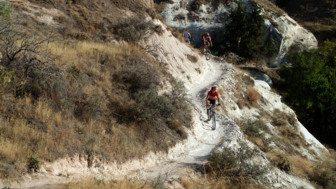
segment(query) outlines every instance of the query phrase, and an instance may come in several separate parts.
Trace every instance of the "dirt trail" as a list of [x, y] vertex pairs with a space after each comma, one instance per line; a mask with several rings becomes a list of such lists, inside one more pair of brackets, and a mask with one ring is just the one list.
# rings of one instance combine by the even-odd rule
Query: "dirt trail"
[[216, 85], [216, 82], [225, 76], [225, 72], [229, 70], [226, 63], [213, 60], [207, 62], [209, 67], [206, 79], [200, 84], [193, 84], [188, 92], [192, 101], [192, 105], [195, 110], [194, 121], [194, 127], [193, 132], [181, 148], [171, 150], [166, 160], [157, 163], [157, 165], [152, 167], [146, 167], [131, 175], [143, 179], [155, 179], [159, 177], [166, 180], [171, 181], [189, 173], [187, 168], [199, 168], [206, 163], [210, 153], [219, 143], [225, 135], [226, 131], [235, 124], [225, 116], [217, 113], [217, 126], [216, 130], [211, 130], [211, 124], [206, 122], [205, 95], [212, 85]]

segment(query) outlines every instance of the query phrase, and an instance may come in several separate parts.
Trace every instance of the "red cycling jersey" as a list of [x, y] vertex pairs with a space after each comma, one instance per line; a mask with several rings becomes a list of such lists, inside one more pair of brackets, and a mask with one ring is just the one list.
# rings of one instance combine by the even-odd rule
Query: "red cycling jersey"
[[218, 96], [218, 92], [212, 93], [210, 90], [207, 95], [207, 98], [211, 100], [216, 100]]

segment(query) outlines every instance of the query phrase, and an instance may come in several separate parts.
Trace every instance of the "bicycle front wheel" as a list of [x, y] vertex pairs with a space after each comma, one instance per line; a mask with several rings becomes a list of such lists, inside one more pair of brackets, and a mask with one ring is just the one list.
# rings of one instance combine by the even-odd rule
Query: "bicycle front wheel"
[[215, 130], [216, 128], [216, 118], [215, 114], [213, 114], [212, 119], [212, 130]]

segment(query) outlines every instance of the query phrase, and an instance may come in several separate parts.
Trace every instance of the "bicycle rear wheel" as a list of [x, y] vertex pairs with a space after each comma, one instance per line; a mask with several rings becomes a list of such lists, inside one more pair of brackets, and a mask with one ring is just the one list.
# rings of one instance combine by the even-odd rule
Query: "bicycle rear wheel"
[[210, 60], [211, 56], [210, 58], [211, 52], [208, 47], [205, 52], [206, 60]]
[[211, 114], [210, 109], [211, 108], [207, 109], [207, 114], [208, 120], [206, 121], [210, 121], [211, 119]]

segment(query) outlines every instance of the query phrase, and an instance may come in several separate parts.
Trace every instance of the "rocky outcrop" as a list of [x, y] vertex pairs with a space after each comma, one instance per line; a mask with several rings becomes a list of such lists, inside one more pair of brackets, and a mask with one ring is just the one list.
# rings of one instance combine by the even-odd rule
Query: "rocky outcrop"
[[[167, 3], [166, 7], [161, 13], [167, 24], [180, 30], [189, 29], [193, 38], [193, 42], [197, 47], [201, 42], [201, 34], [209, 30], [210, 34], [219, 30], [225, 29], [225, 25], [228, 21], [228, 17], [232, 8], [236, 7], [238, 1], [231, 1], [231, 3], [224, 5], [223, 4], [215, 5], [210, 3], [201, 5], [198, 7], [192, 6], [194, 1], [195, 0], [174, 0], [170, 3]], [[275, 41], [279, 50], [278, 55], [269, 62], [271, 67], [277, 67], [285, 61], [286, 54], [291, 51], [302, 51], [316, 48], [318, 44], [317, 40], [313, 34], [301, 26], [294, 20], [270, 2], [266, 2], [258, 0], [240, 0], [246, 6], [248, 11], [252, 10], [251, 6], [253, 2], [259, 5], [265, 18], [265, 27], [268, 32]]]
[[277, 56], [270, 64], [271, 67], [278, 67], [280, 63], [285, 62], [284, 58], [288, 52], [300, 52], [305, 50], [309, 50], [317, 48], [318, 44], [317, 40], [313, 34], [304, 28], [299, 25], [296, 21], [291, 18], [286, 14], [280, 16], [275, 13], [268, 10], [264, 9], [263, 14], [268, 15], [266, 16], [265, 25], [266, 27], [275, 40], [279, 46], [279, 51]]

